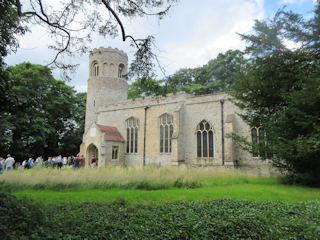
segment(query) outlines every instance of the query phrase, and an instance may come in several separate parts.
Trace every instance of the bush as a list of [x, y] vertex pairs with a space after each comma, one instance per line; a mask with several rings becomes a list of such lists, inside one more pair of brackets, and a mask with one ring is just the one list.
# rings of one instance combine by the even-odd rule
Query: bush
[[29, 200], [19, 199], [13, 196], [0, 192], [0, 235], [2, 240], [9, 239], [40, 239], [45, 237], [46, 230], [42, 228], [47, 225], [45, 224], [46, 220], [45, 216], [39, 207], [38, 207]]
[[293, 203], [271, 202], [264, 201], [260, 202], [252, 202], [241, 200], [226, 200], [145, 204], [133, 205], [126, 202], [122, 199], [106, 204], [93, 202], [77, 204], [71, 203], [40, 205], [36, 209], [34, 204], [27, 201], [23, 201], [1, 193], [1, 206], [7, 206], [6, 208], [0, 207], [4, 214], [1, 215], [1, 239], [140, 239], [246, 239], [320, 239], [320, 202]]

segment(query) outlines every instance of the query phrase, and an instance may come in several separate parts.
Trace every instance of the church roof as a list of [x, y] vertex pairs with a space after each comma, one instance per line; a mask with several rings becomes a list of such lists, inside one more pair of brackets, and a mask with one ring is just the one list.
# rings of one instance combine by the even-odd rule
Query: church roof
[[109, 141], [120, 142], [125, 142], [125, 140], [122, 136], [121, 134], [116, 127], [109, 126], [98, 124], [96, 124], [99, 128], [101, 131], [105, 133], [105, 140]]

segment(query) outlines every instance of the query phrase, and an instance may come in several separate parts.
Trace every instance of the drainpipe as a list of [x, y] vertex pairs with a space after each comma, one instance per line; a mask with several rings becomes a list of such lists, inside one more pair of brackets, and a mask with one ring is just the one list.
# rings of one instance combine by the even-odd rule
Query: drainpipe
[[220, 99], [221, 109], [221, 132], [222, 148], [222, 165], [224, 165], [225, 160], [225, 156], [224, 141], [225, 140], [224, 137], [224, 99], [222, 99], [224, 98]]
[[147, 110], [149, 107], [149, 105], [148, 105], [143, 109], [145, 110], [144, 114], [145, 112], [144, 117], [144, 134], [143, 149], [143, 166], [147, 165], [146, 164], [146, 135], [147, 119]]

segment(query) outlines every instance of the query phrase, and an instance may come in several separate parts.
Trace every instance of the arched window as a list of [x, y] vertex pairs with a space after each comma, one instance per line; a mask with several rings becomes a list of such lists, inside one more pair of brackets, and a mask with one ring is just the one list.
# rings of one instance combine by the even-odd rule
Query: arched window
[[253, 158], [254, 157], [264, 157], [265, 153], [265, 135], [264, 128], [262, 127], [255, 127], [251, 128], [252, 149]]
[[123, 78], [124, 74], [124, 64], [120, 64], [118, 68], [118, 78]]
[[126, 152], [129, 153], [137, 153], [138, 151], [138, 138], [139, 124], [139, 120], [135, 118], [132, 117], [126, 120], [127, 135], [126, 148]]
[[173, 118], [171, 115], [167, 114], [164, 114], [160, 116], [160, 153], [171, 153], [172, 151], [172, 143], [173, 125]]
[[92, 65], [92, 75], [95, 76], [99, 76], [99, 66], [97, 62], [94, 62]]
[[197, 157], [200, 158], [213, 158], [214, 154], [213, 139], [213, 129], [212, 125], [205, 120], [204, 120], [200, 122], [197, 127]]
[[108, 65], [109, 64], [105, 63], [103, 65], [103, 75], [106, 76], [107, 76], [108, 72]]

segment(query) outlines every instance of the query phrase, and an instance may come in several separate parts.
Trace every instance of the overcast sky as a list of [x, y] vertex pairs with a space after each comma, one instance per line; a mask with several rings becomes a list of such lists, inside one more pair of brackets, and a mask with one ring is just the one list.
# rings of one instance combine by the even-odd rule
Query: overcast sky
[[[229, 49], [243, 49], [245, 45], [236, 33], [247, 33], [251, 30], [254, 23], [254, 19], [264, 19], [272, 17], [277, 10], [285, 5], [287, 9], [302, 14], [307, 17], [311, 15], [316, 0], [180, 0], [176, 6], [170, 10], [169, 15], [159, 22], [150, 17], [138, 20], [130, 21], [124, 21], [127, 32], [137, 38], [152, 34], [156, 36], [156, 43], [159, 50], [158, 54], [161, 62], [165, 67], [168, 76], [181, 68], [202, 66], [212, 59], [216, 57], [218, 53], [227, 51]], [[50, 62], [52, 55], [47, 48], [48, 39], [43, 31], [38, 27], [32, 29], [32, 33], [28, 33], [20, 39], [20, 47], [16, 53], [9, 55], [6, 59], [7, 65], [14, 65], [23, 62], [28, 61], [32, 63], [45, 65]], [[83, 56], [72, 59], [73, 63], [81, 64], [75, 74], [70, 75], [72, 80], [68, 84], [74, 86], [77, 91], [87, 91], [88, 67], [88, 56]], [[123, 50], [128, 53], [129, 59], [129, 63], [132, 58], [133, 49], [130, 48], [128, 43], [123, 43], [120, 37], [113, 39], [104, 39], [100, 37], [94, 37], [93, 41], [90, 45], [91, 49], [101, 47], [116, 47]], [[60, 76], [58, 71], [54, 71], [55, 76], [58, 80]], [[159, 71], [159, 78], [163, 78]]]

